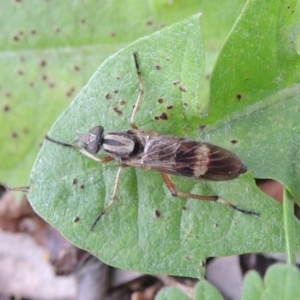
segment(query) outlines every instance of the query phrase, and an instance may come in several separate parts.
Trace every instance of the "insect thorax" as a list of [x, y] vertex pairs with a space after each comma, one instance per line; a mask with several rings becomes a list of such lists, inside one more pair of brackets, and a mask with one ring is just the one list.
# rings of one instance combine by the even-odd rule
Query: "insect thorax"
[[127, 157], [129, 157], [136, 152], [136, 149], [138, 146], [137, 142], [134, 137], [126, 132], [111, 132], [106, 135], [104, 139], [103, 146], [103, 150], [112, 157], [118, 160], [122, 160], [122, 158]]

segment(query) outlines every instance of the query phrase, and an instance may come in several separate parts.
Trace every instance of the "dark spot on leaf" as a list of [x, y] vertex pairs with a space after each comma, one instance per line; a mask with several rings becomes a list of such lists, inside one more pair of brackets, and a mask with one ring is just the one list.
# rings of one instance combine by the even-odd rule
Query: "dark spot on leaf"
[[84, 18], [83, 17], [80, 21], [81, 24], [85, 24], [86, 23], [86, 19]]
[[6, 112], [8, 112], [10, 110], [10, 106], [8, 105], [4, 105], [3, 107], [3, 111]]
[[116, 33], [115, 32], [111, 32], [110, 35], [111, 37], [115, 37]]
[[83, 184], [79, 187], [82, 189], [86, 188], [85, 187]]
[[158, 103], [162, 104], [163, 103], [163, 99], [161, 98], [159, 98], [158, 101]]
[[182, 103], [185, 105], [183, 106], [188, 106], [188, 103], [186, 102]]
[[32, 29], [34, 30], [31, 30], [31, 33], [30, 31], [31, 35], [36, 35], [36, 30]]
[[118, 80], [120, 80], [120, 77], [118, 76], [115, 78]]
[[180, 91], [185, 92], [187, 92], [186, 88], [184, 88], [186, 87], [182, 85], [181, 87], [180, 85], [180, 89], [179, 87]]
[[76, 178], [75, 177], [72, 181], [72, 184], [75, 185], [78, 183], [78, 179]]
[[43, 74], [42, 77], [42, 81], [47, 81], [47, 79], [48, 79], [46, 74]]
[[30, 131], [26, 128], [22, 128], [24, 129], [22, 130], [25, 135], [27, 135], [29, 132]]
[[116, 88], [114, 91], [115, 95], [116, 94], [119, 92]]
[[73, 220], [74, 223], [78, 222], [80, 219], [77, 215]]
[[172, 109], [174, 107], [172, 105], [168, 105], [167, 108], [168, 109]]
[[160, 211], [156, 210], [154, 212], [154, 216], [155, 218], [159, 218], [161, 215]]
[[34, 87], [34, 83], [32, 82], [30, 82], [29, 85], [30, 87]]
[[120, 105], [125, 105], [125, 101], [123, 100], [121, 100], [120, 103]]
[[205, 79], [208, 80], [210, 79], [210, 74], [206, 74]]
[[18, 138], [18, 133], [14, 131], [12, 132], [11, 133], [11, 137], [15, 139]]
[[146, 23], [147, 26], [149, 26], [153, 25], [153, 21], [151, 20], [147, 20]]
[[24, 32], [23, 31], [19, 31], [19, 36], [23, 36], [24, 34]]
[[169, 61], [170, 61], [170, 59], [167, 55], [166, 60]]
[[72, 87], [67, 91], [66, 95], [67, 97], [71, 97], [73, 94], [75, 90], [75, 89], [76, 88]]
[[239, 102], [242, 98], [242, 95], [241, 94], [237, 94], [236, 97], [236, 98]]
[[22, 70], [18, 70], [18, 75], [22, 76], [23, 74], [24, 76], [24, 71]]
[[231, 140], [231, 144], [237, 144], [238, 141], [236, 140]]
[[179, 81], [175, 81], [174, 80], [173, 85], [176, 86], [181, 83]]
[[60, 31], [60, 27], [56, 27], [55, 30], [56, 33], [59, 33]]
[[204, 130], [206, 127], [206, 125], [204, 124], [200, 124], [198, 127], [199, 130]]
[[76, 65], [74, 67], [74, 71], [80, 71], [80, 67]]
[[9, 92], [8, 91], [5, 95], [6, 98], [11, 98], [11, 93]]
[[19, 37], [16, 35], [14, 35], [13, 38], [14, 41], [17, 42], [19, 41]]
[[154, 117], [155, 120], [159, 120], [159, 117], [157, 116]]
[[168, 118], [167, 114], [164, 112], [158, 117], [163, 120], [167, 120]]
[[187, 207], [183, 206], [182, 209], [183, 210], [187, 210]]
[[161, 66], [159, 65], [157, 65], [155, 66], [156, 70], [161, 70]]
[[111, 95], [109, 93], [105, 95], [105, 97], [107, 100], [111, 99]]
[[46, 60], [41, 60], [40, 63], [40, 67], [45, 67], [47, 63]]
[[116, 107], [113, 108], [113, 109], [117, 114], [121, 116], [122, 115], [122, 111], [120, 110]]
[[50, 87], [48, 88], [54, 88], [55, 87], [55, 83], [54, 82], [50, 82], [48, 86]]

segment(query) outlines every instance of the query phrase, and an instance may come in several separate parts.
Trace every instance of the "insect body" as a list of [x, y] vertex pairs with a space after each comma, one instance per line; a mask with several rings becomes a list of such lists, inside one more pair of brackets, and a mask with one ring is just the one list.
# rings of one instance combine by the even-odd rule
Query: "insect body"
[[[81, 147], [71, 144], [63, 143], [46, 136], [46, 139], [60, 145], [70, 147], [99, 162], [107, 162], [113, 160], [118, 160], [121, 164], [117, 174], [111, 200], [94, 222], [91, 229], [92, 230], [101, 217], [109, 208], [113, 203], [116, 197], [121, 170], [125, 167], [131, 166], [160, 172], [165, 183], [173, 196], [177, 196], [202, 200], [217, 201], [243, 213], [255, 215], [260, 215], [257, 213], [239, 208], [227, 201], [217, 196], [205, 196], [181, 192], [177, 190], [175, 186], [169, 178], [168, 174], [187, 177], [198, 180], [225, 181], [236, 178], [241, 174], [246, 172], [246, 167], [236, 155], [225, 149], [215, 145], [185, 138], [169, 135], [161, 135], [156, 132], [139, 130], [133, 121], [141, 100], [143, 92], [143, 86], [136, 53], [134, 53], [134, 59], [140, 87], [138, 98], [133, 111], [131, 119], [131, 125], [132, 129], [124, 132], [110, 132], [104, 135], [104, 128], [101, 126], [94, 127], [88, 134], [80, 135], [78, 139], [82, 145]], [[103, 158], [95, 156], [101, 149], [107, 156]]]
[[112, 132], [104, 136], [104, 130], [102, 126], [98, 126], [91, 130], [88, 136], [84, 136], [84, 140], [88, 141], [84, 145], [85, 149], [91, 153], [98, 153], [102, 148], [105, 153], [112, 158], [119, 161], [123, 164], [129, 166], [138, 167], [149, 170], [154, 170], [165, 173], [179, 176], [183, 176], [195, 179], [199, 179], [215, 181], [222, 181], [234, 179], [242, 173], [246, 172], [246, 167], [236, 155], [231, 152], [213, 144], [203, 143], [198, 141], [170, 135], [161, 135], [152, 131], [144, 131], [135, 129], [124, 132]]

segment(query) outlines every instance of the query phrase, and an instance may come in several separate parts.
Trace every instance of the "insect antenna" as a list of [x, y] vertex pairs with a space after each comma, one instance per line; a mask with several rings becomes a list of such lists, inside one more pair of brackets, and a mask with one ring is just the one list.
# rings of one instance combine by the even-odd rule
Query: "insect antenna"
[[54, 143], [62, 146], [71, 148], [79, 150], [77, 149], [80, 148], [76, 146], [71, 144], [66, 143], [53, 139], [46, 135], [45, 138], [47, 140]]
[[98, 157], [94, 155], [85, 149], [86, 148], [79, 147], [75, 145], [66, 143], [53, 139], [46, 135], [45, 138], [47, 140], [56, 144], [76, 150], [86, 156], [94, 160], [95, 161], [103, 163], [104, 162], [108, 162], [112, 160], [113, 160], [113, 158], [108, 156], [101, 158]]

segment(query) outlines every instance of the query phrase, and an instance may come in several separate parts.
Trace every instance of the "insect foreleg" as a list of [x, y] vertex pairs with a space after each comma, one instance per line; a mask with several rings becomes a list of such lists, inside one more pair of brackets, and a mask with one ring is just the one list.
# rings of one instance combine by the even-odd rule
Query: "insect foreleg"
[[94, 160], [94, 161], [101, 162], [101, 163], [108, 162], [115, 159], [111, 158], [113, 157], [108, 156], [101, 158], [98, 157], [92, 154], [83, 148], [77, 147], [75, 146], [78, 151], [88, 157]]
[[98, 216], [95, 220], [90, 229], [92, 231], [100, 219], [108, 210], [111, 207], [115, 200], [117, 193], [118, 186], [119, 184], [120, 176], [121, 172], [124, 167], [127, 167], [127, 165], [121, 165], [118, 170], [117, 173], [115, 180], [114, 188], [113, 191], [110, 202], [107, 205], [103, 210]]

